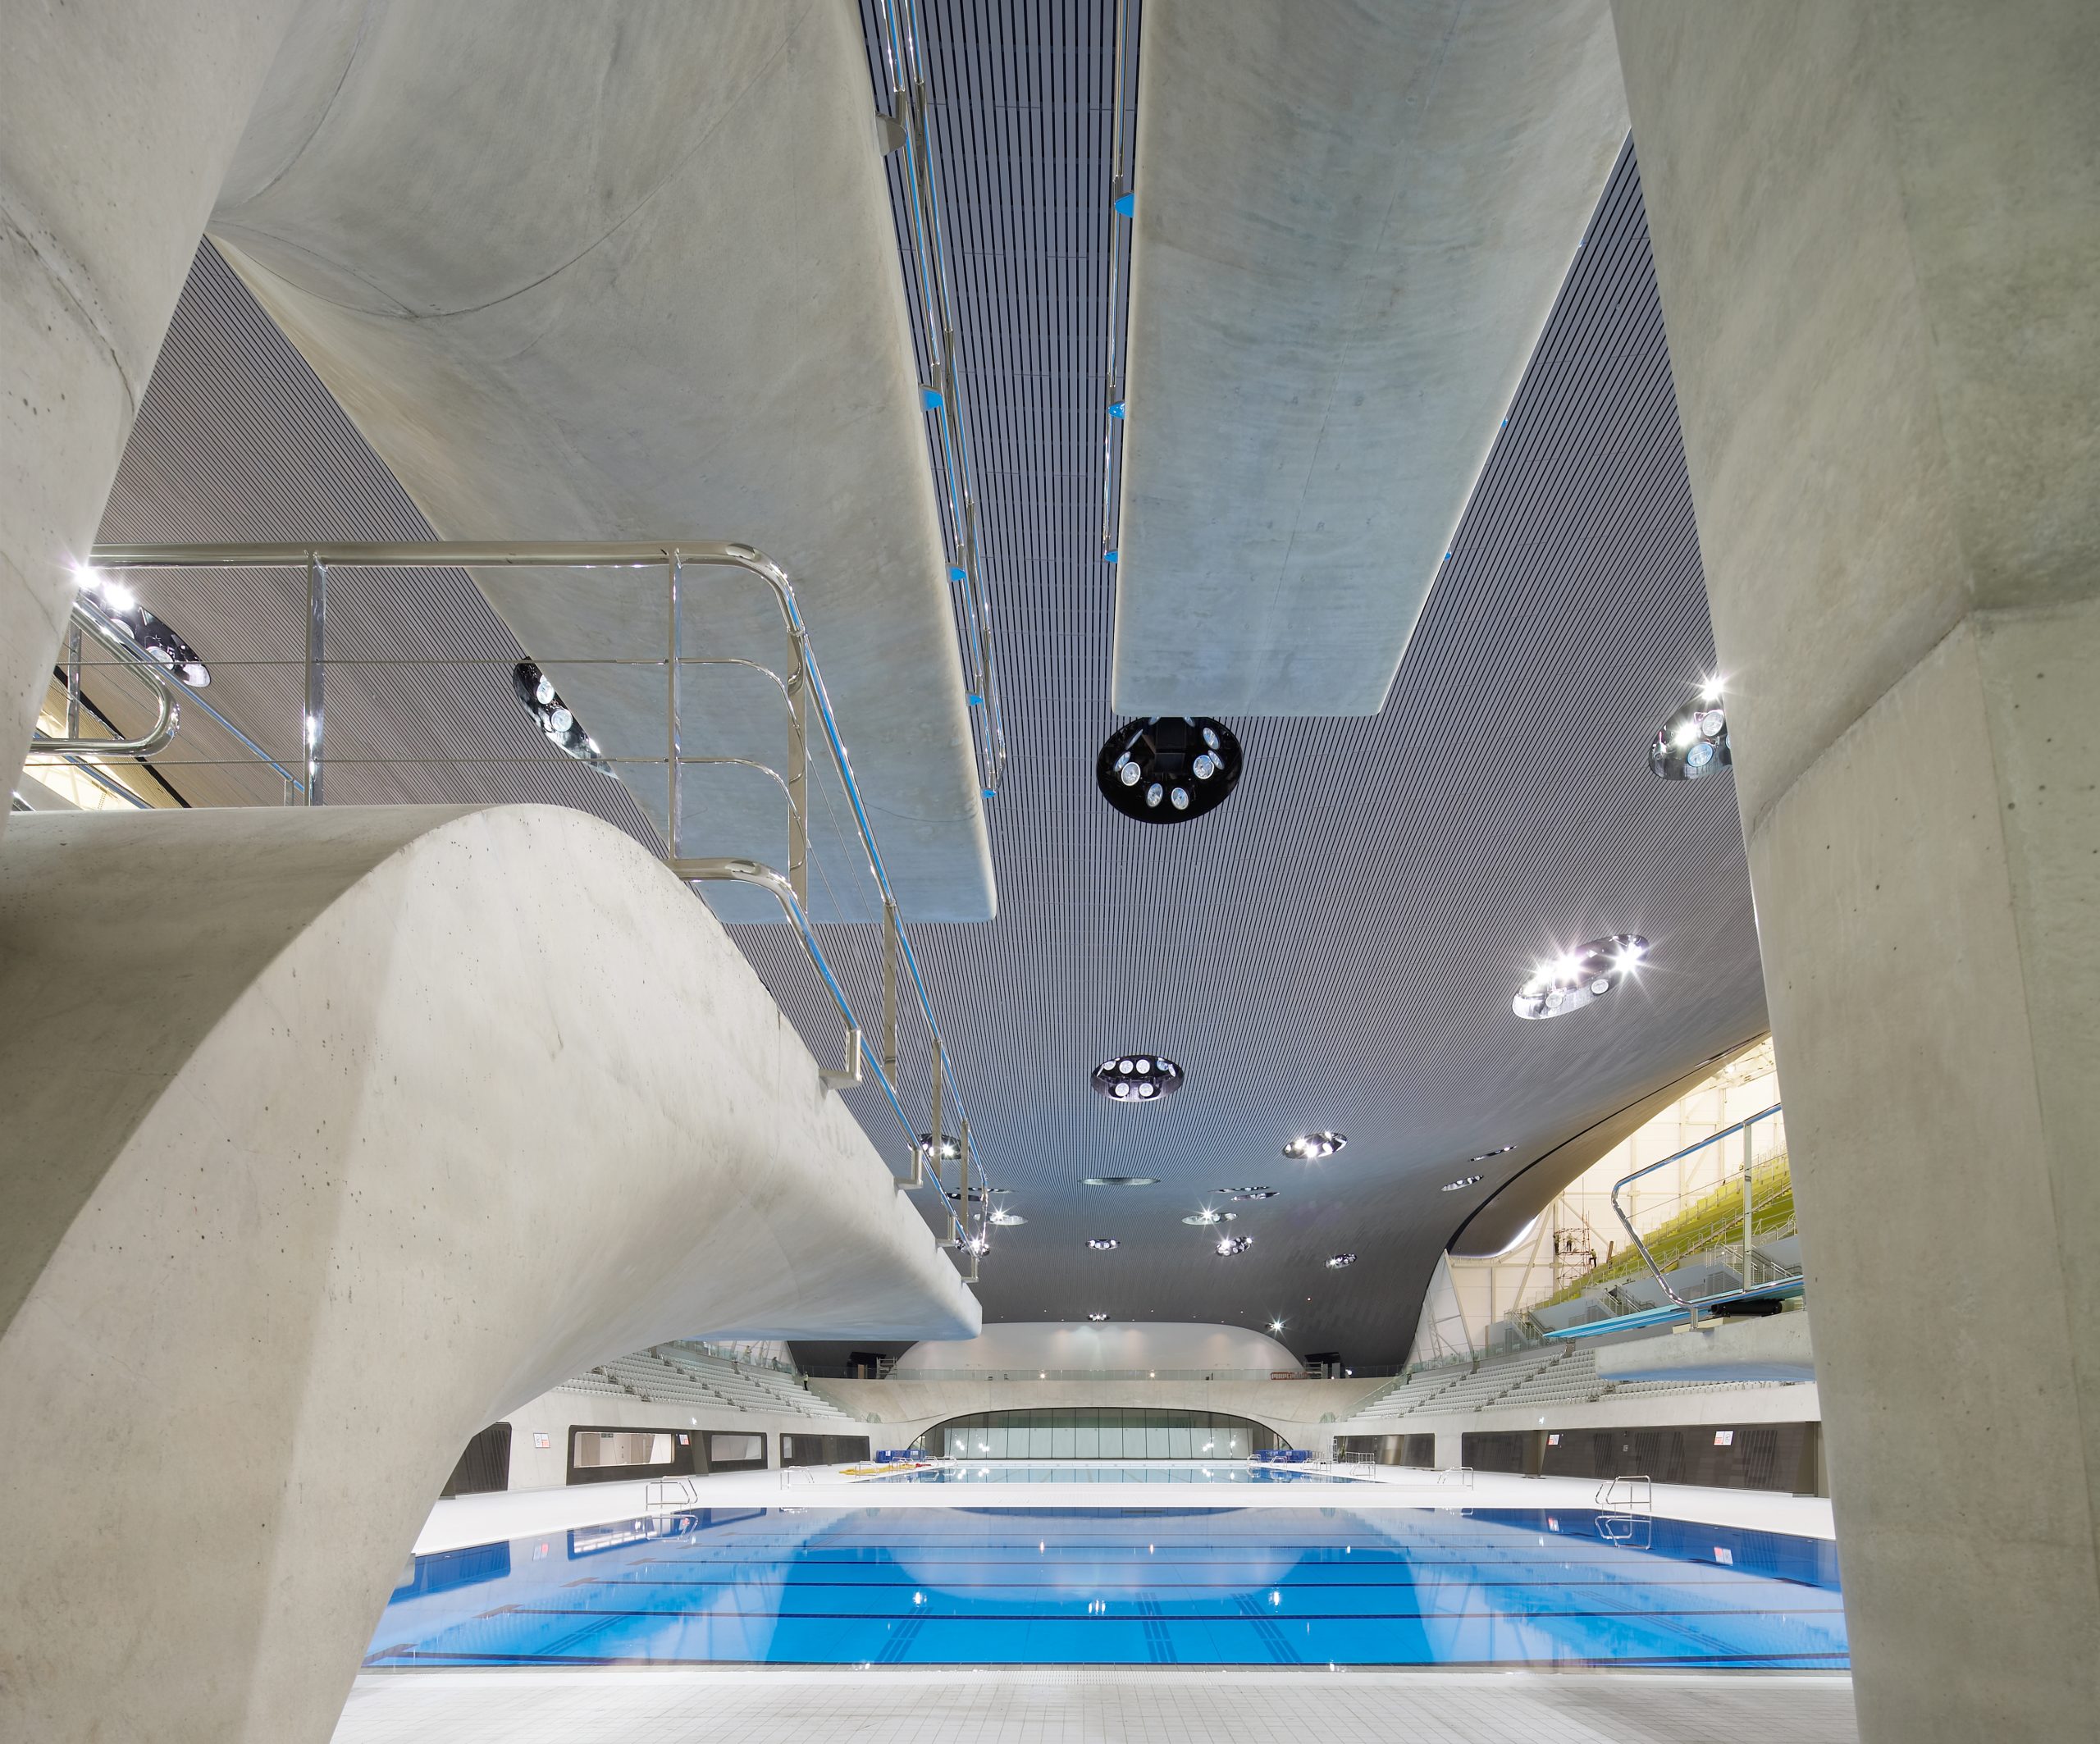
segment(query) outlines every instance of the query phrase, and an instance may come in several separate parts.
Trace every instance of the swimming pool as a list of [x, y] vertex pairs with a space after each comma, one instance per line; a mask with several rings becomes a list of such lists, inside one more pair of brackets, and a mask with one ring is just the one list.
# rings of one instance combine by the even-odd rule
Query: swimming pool
[[1218, 1462], [1209, 1465], [1156, 1462], [1130, 1465], [1102, 1465], [1089, 1462], [1034, 1465], [964, 1461], [947, 1465], [895, 1472], [879, 1481], [885, 1482], [945, 1483], [1008, 1482], [1050, 1483], [1202, 1483], [1355, 1482], [1360, 1480], [1288, 1467]]
[[697, 1509], [416, 1558], [376, 1632], [367, 1667], [566, 1667], [712, 1663], [977, 1664], [1521, 1665], [1833, 1669], [1848, 1665], [1833, 1545], [1819, 1540], [1582, 1510], [1361, 1510], [1331, 1506], [1148, 1509]]

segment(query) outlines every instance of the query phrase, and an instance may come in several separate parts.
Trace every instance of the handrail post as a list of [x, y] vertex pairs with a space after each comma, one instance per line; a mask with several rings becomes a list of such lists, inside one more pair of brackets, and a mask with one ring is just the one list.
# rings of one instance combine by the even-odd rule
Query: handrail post
[[1752, 1155], [1754, 1128], [1746, 1124], [1742, 1135], [1742, 1262], [1741, 1270], [1741, 1286], [1746, 1290], [1753, 1286], [1751, 1274], [1753, 1238], [1754, 1208]]
[[897, 1035], [897, 932], [900, 923], [895, 902], [885, 895], [883, 902], [883, 1017], [882, 1061], [885, 1075], [893, 1080], [896, 1075]]
[[76, 616], [71, 619], [66, 647], [66, 695], [65, 737], [76, 742], [80, 737], [83, 635], [81, 626]]
[[681, 630], [680, 591], [682, 563], [679, 553], [673, 549], [667, 561], [667, 827], [669, 857], [676, 861], [679, 851], [681, 810], [682, 738], [680, 709]]
[[325, 649], [326, 568], [313, 551], [307, 554], [308, 601], [304, 677], [305, 804], [311, 807], [322, 803], [323, 728], [325, 706]]
[[806, 646], [800, 631], [791, 633], [790, 641], [794, 659], [790, 678], [790, 723], [787, 777], [789, 792], [788, 877], [797, 902], [807, 909], [809, 879], [809, 821], [807, 788], [806, 710], [810, 687]]
[[932, 1039], [931, 1057], [931, 1128], [929, 1144], [929, 1159], [933, 1181], [937, 1189], [945, 1190], [939, 1164], [943, 1139], [943, 1089], [942, 1052], [937, 1034]]

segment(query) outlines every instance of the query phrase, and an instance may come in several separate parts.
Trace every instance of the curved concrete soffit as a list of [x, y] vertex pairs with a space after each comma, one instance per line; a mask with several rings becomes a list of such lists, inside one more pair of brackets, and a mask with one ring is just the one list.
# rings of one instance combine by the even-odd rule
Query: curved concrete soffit
[[[287, 40], [224, 187], [209, 234], [443, 537], [730, 539], [760, 548], [792, 574], [907, 919], [975, 921], [993, 912], [993, 885], [906, 308], [857, 11], [842, 0], [746, 0], [606, 8], [532, 0], [493, 9], [390, 0], [313, 0]], [[660, 573], [482, 572], [476, 579], [609, 756], [661, 758], [664, 738], [662, 669], [574, 663], [663, 656], [665, 596]], [[684, 775], [682, 851], [786, 863], [785, 801], [774, 783], [747, 768], [698, 767]], [[786, 712], [779, 690], [746, 668], [690, 669], [682, 705], [686, 753], [783, 763]], [[770, 597], [721, 571], [687, 573], [687, 654], [783, 662]], [[839, 787], [822, 760], [812, 818], [817, 917], [874, 919], [880, 909]], [[762, 893], [724, 885], [706, 893], [726, 919], [778, 920]], [[661, 769], [633, 768], [627, 778], [660, 829], [665, 815]]]
[[1146, 0], [1137, 122], [1127, 428], [1112, 696], [1120, 714], [1372, 714], [1383, 702], [1455, 526], [1628, 130], [1624, 99], [1607, 0], [1404, 0], [1370, 7], [1336, 0]]
[[0, 1092], [10, 1110], [9, 1215], [0, 1221], [0, 1415], [66, 1455], [26, 1462], [0, 1501], [9, 1556], [0, 1608], [0, 1734], [324, 1741], [405, 1555], [458, 1450], [477, 1428], [588, 1365], [674, 1335], [969, 1336], [980, 1325], [976, 1305], [883, 1162], [717, 922], [642, 850], [612, 827], [565, 809], [516, 806], [41, 815], [19, 819], [0, 856], [0, 1002], [22, 1018], [0, 1036]]
[[1602, 1119], [1526, 1166], [1472, 1213], [1451, 1240], [1447, 1249], [1454, 1258], [1490, 1258], [1505, 1250], [1561, 1192], [1614, 1148], [1674, 1103], [1688, 1095], [1765, 1039], [1762, 1033], [1706, 1061], [1693, 1071]]

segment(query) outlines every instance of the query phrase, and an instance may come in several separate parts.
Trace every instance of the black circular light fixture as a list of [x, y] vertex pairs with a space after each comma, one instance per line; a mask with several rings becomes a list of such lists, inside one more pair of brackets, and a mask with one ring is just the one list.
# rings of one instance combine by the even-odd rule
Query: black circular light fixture
[[1634, 934], [1614, 934], [1586, 943], [1538, 966], [1513, 997], [1512, 1009], [1519, 1018], [1542, 1020], [1566, 1015], [1607, 995], [1637, 970], [1649, 950], [1647, 941]]
[[1348, 1141], [1345, 1135], [1330, 1130], [1322, 1130], [1303, 1135], [1292, 1139], [1282, 1147], [1282, 1155], [1295, 1160], [1317, 1161], [1334, 1155], [1344, 1148]]
[[1222, 1212], [1207, 1207], [1197, 1213], [1184, 1217], [1182, 1221], [1187, 1225], [1199, 1226], [1212, 1226], [1224, 1221], [1236, 1221], [1238, 1213], [1231, 1212]]
[[1324, 1262], [1327, 1269], [1342, 1269], [1354, 1263], [1356, 1257], [1353, 1252], [1342, 1252], [1331, 1256]]
[[1091, 1074], [1094, 1092], [1116, 1102], [1135, 1103], [1155, 1102], [1179, 1090], [1185, 1075], [1177, 1063], [1142, 1049], [1105, 1061]]
[[1097, 760], [1097, 783], [1111, 805], [1127, 817], [1153, 823], [1176, 823], [1196, 818], [1217, 807], [1233, 789], [1242, 769], [1242, 750], [1235, 736], [1220, 721], [1208, 717], [1166, 716], [1127, 722], [1110, 734]]
[[1112, 1187], [1128, 1188], [1145, 1187], [1157, 1184], [1160, 1178], [1145, 1176], [1089, 1176], [1081, 1178], [1081, 1185], [1095, 1187]]
[[1267, 1185], [1250, 1185], [1247, 1186], [1221, 1187], [1217, 1190], [1227, 1198], [1238, 1202], [1265, 1200], [1277, 1196], [1277, 1189]]
[[583, 761], [603, 766], [599, 749], [543, 671], [532, 661], [521, 661], [514, 669], [514, 687], [520, 701], [548, 739], [564, 752]]
[[1215, 1245], [1217, 1252], [1221, 1256], [1232, 1257], [1243, 1253], [1252, 1247], [1254, 1238], [1250, 1235], [1240, 1236], [1228, 1235], [1219, 1238]]
[[121, 632], [135, 646], [193, 690], [208, 687], [211, 683], [211, 672], [194, 648], [171, 627], [144, 608], [131, 588], [122, 581], [83, 564], [75, 572], [80, 591], [91, 596], [97, 614]]
[[1098, 1236], [1087, 1239], [1087, 1245], [1089, 1249], [1098, 1251], [1113, 1251], [1120, 1246], [1118, 1238]]
[[1714, 677], [1704, 681], [1699, 698], [1675, 712], [1652, 739], [1648, 756], [1652, 771], [1667, 779], [1695, 779], [1732, 765], [1732, 756], [1720, 678]]
[[1476, 1174], [1464, 1176], [1445, 1185], [1440, 1190], [1447, 1193], [1459, 1191], [1477, 1184], [1483, 1179], [1481, 1176]]
[[1470, 1163], [1477, 1164], [1491, 1161], [1495, 1157], [1506, 1153], [1513, 1148], [1510, 1145], [1505, 1144], [1472, 1156], [1468, 1160]]
[[1089, 1313], [1087, 1317], [1089, 1322], [1099, 1323], [1107, 1321], [1110, 1317], [1106, 1313]]

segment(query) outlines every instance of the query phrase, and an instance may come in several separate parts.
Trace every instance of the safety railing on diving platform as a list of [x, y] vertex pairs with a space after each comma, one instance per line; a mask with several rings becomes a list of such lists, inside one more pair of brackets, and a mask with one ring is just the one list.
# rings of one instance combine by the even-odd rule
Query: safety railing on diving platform
[[[1801, 1276], [1783, 1105], [1774, 1104], [1693, 1144], [1619, 1178], [1610, 1189], [1613, 1208], [1661, 1293], [1696, 1322], [1701, 1313], [1728, 1304], [1800, 1293]], [[1678, 1182], [1661, 1199], [1631, 1206], [1627, 1198], [1643, 1182], [1668, 1170], [1677, 1171]], [[1687, 1294], [1672, 1281], [1695, 1271], [1711, 1286]]]
[[952, 547], [948, 572], [961, 622], [961, 642], [984, 796], [997, 797], [1007, 759], [989, 603], [977, 535], [977, 498], [948, 244], [929, 121], [932, 96], [924, 44], [920, 0], [874, 0], [881, 75], [890, 108], [879, 114], [888, 150], [902, 155], [905, 187], [904, 235], [915, 317], [929, 371], [920, 389], [923, 409], [930, 415], [937, 478]]
[[[668, 637], [661, 656], [580, 659], [570, 664], [663, 668], [665, 732], [661, 756], [605, 756], [591, 746], [587, 760], [598, 765], [664, 769], [664, 825], [659, 833], [661, 856], [683, 883], [737, 882], [768, 892], [790, 924], [846, 1026], [843, 1063], [823, 1075], [829, 1087], [843, 1091], [874, 1079], [904, 1135], [911, 1164], [902, 1187], [938, 1189], [946, 1210], [946, 1246], [969, 1255], [966, 1281], [977, 1281], [979, 1257], [988, 1249], [993, 1189], [972, 1137], [970, 1116], [859, 787], [790, 581], [781, 568], [752, 547], [734, 543], [431, 541], [416, 543], [125, 545], [97, 548], [89, 573], [171, 569], [299, 569], [307, 578], [299, 751], [281, 761], [215, 708], [208, 711], [253, 758], [282, 776], [286, 803], [323, 804], [328, 770], [327, 679], [331, 668], [512, 663], [513, 655], [431, 659], [331, 659], [327, 653], [330, 571], [420, 568], [662, 569]], [[818, 938], [809, 915], [810, 708], [819, 738], [844, 792], [882, 912], [882, 1013], [877, 1025], [861, 1020]], [[778, 786], [787, 802], [786, 870], [746, 856], [689, 856], [682, 815], [682, 773], [698, 765], [751, 769]], [[682, 715], [686, 668], [696, 665], [752, 669], [772, 683], [784, 701], [788, 743], [781, 769], [749, 757], [697, 755], [686, 749]], [[776, 605], [787, 650], [784, 673], [752, 660], [689, 655], [683, 646], [682, 592], [688, 569], [733, 571], [760, 582]], [[84, 591], [75, 609], [84, 628], [108, 648], [112, 660], [149, 678], [161, 698], [161, 719], [148, 733], [131, 740], [40, 737], [31, 747], [31, 761], [89, 753], [150, 757], [175, 736], [176, 696], [196, 691], [152, 662]], [[924, 1130], [907, 1116], [898, 1071], [900, 1015], [908, 998], [923, 1019], [928, 1058], [929, 1119]], [[353, 759], [356, 765], [528, 760], [445, 756]], [[69, 668], [76, 692], [81, 660], [76, 649]], [[952, 1185], [941, 1173], [949, 1159], [956, 1164]]]

